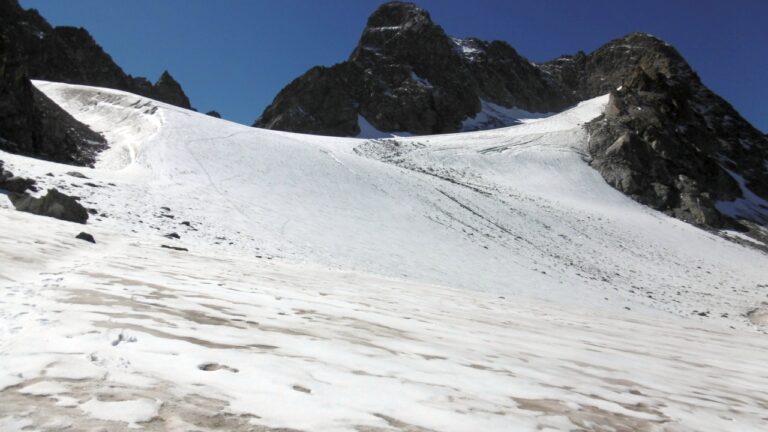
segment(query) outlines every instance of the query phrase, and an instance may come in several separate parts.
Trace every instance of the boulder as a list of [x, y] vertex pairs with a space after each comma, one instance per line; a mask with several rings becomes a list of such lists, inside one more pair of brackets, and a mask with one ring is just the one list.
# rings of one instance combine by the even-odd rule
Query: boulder
[[89, 216], [87, 210], [75, 198], [62, 193], [54, 189], [49, 189], [46, 195], [40, 198], [36, 198], [26, 193], [19, 194], [15, 192], [9, 196], [12, 203], [17, 210], [67, 221], [85, 224]]

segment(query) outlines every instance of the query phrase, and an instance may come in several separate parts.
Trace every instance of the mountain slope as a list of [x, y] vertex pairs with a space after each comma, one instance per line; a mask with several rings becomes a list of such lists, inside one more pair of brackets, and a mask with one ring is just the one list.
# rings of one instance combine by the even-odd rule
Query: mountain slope
[[36, 86], [83, 123], [104, 134], [109, 143], [93, 169], [82, 168], [72, 177], [72, 167], [0, 152], [10, 170], [81, 197], [81, 203], [97, 211], [84, 228], [96, 237], [96, 245], [73, 238], [84, 227], [0, 208], [0, 364], [0, 430], [106, 429], [111, 430], [345, 431], [594, 430], [762, 430], [766, 395], [763, 323], [767, 255], [640, 206], [608, 185], [588, 164], [590, 139], [584, 125], [601, 116], [611, 97], [595, 98], [561, 114], [494, 131], [376, 140], [330, 138], [254, 129], [120, 91], [35, 81]]
[[[597, 98], [561, 114], [505, 129], [462, 134], [380, 140], [341, 139], [283, 133], [249, 128], [121, 92], [41, 82], [38, 86], [80, 120], [104, 134], [112, 146], [101, 154], [97, 169], [84, 171], [93, 180], [74, 180], [67, 176], [44, 177], [67, 170], [6, 155], [2, 157], [14, 174], [37, 177], [41, 187], [54, 186], [83, 195], [83, 203], [106, 215], [100, 223], [149, 235], [180, 234], [183, 243], [236, 247], [251, 253], [475, 290], [528, 296], [576, 304], [599, 304], [619, 310], [651, 307], [685, 316], [703, 313], [710, 319], [745, 323], [743, 315], [763, 301], [757, 285], [763, 284], [765, 256], [679, 222], [632, 202], [609, 186], [587, 163], [589, 138], [582, 126], [600, 115], [609, 98]], [[670, 262], [678, 268], [670, 273]]]
[[362, 126], [380, 136], [382, 132], [417, 134], [442, 133], [515, 124], [518, 118], [501, 114], [507, 108], [541, 113], [558, 112], [581, 101], [610, 93], [613, 97], [608, 117], [593, 123], [590, 151], [594, 166], [612, 186], [641, 203], [695, 225], [711, 228], [736, 228], [762, 238], [768, 218], [768, 140], [737, 113], [727, 102], [708, 89], [674, 47], [646, 33], [633, 33], [610, 42], [591, 53], [566, 56], [541, 64], [530, 63], [505, 42], [450, 38], [430, 17], [428, 12], [411, 3], [389, 2], [379, 7], [369, 19], [358, 44], [347, 61], [328, 68], [315, 67], [282, 90], [253, 125], [270, 129], [341, 136], [358, 136]]

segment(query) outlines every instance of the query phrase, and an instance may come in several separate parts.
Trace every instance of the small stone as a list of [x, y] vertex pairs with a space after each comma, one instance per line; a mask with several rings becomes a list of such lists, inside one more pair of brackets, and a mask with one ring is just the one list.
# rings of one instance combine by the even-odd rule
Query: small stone
[[161, 245], [162, 248], [170, 249], [180, 251], [188, 251], [188, 249], [187, 248], [171, 246], [167, 245]]
[[88, 177], [81, 173], [76, 171], [69, 171], [71, 172], [67, 172], [66, 174], [72, 177], [84, 179], [88, 179]]
[[84, 232], [80, 232], [75, 238], [86, 241], [92, 243], [96, 243], [94, 238], [91, 234]]

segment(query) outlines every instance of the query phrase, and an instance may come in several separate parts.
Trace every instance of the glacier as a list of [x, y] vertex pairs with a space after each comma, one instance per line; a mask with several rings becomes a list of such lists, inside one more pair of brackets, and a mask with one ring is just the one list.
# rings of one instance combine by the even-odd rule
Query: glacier
[[[764, 302], [768, 280], [766, 254], [646, 208], [611, 188], [588, 164], [589, 136], [581, 126], [601, 114], [608, 97], [585, 101], [570, 110], [508, 128], [434, 136], [361, 138], [334, 138], [255, 129], [115, 90], [37, 81], [35, 85], [76, 118], [104, 134], [110, 144], [94, 168], [77, 168], [87, 179], [68, 176], [73, 167], [0, 152], [9, 170], [76, 195], [97, 213], [85, 227], [17, 212], [0, 194], [0, 263], [0, 430], [121, 429], [174, 430], [498, 430], [761, 430], [768, 401], [764, 330], [751, 324], [745, 314]], [[73, 239], [84, 228], [97, 238], [95, 246]]]

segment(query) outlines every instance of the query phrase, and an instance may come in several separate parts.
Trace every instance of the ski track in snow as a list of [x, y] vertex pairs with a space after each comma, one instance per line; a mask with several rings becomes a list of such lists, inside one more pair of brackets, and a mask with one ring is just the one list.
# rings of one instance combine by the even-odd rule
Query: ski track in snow
[[[431, 430], [760, 430], [768, 419], [764, 338], [744, 315], [767, 299], [767, 255], [642, 207], [608, 186], [585, 161], [588, 138], [579, 126], [602, 113], [607, 97], [591, 100], [563, 113], [510, 128], [459, 134], [367, 140], [311, 136], [254, 129], [118, 91], [36, 81], [37, 86], [79, 120], [104, 133], [111, 146], [91, 170], [0, 153], [9, 170], [79, 197], [98, 212], [85, 227], [0, 209], [0, 287], [6, 292], [0, 303], [0, 430], [32, 429], [267, 430], [284, 426], [302, 430]], [[97, 246], [72, 239], [81, 229], [96, 234]], [[161, 244], [190, 248], [189, 253], [160, 249]], [[89, 179], [67, 176], [77, 170]], [[1, 195], [0, 207], [12, 208]], [[162, 237], [175, 232], [181, 240]]]

